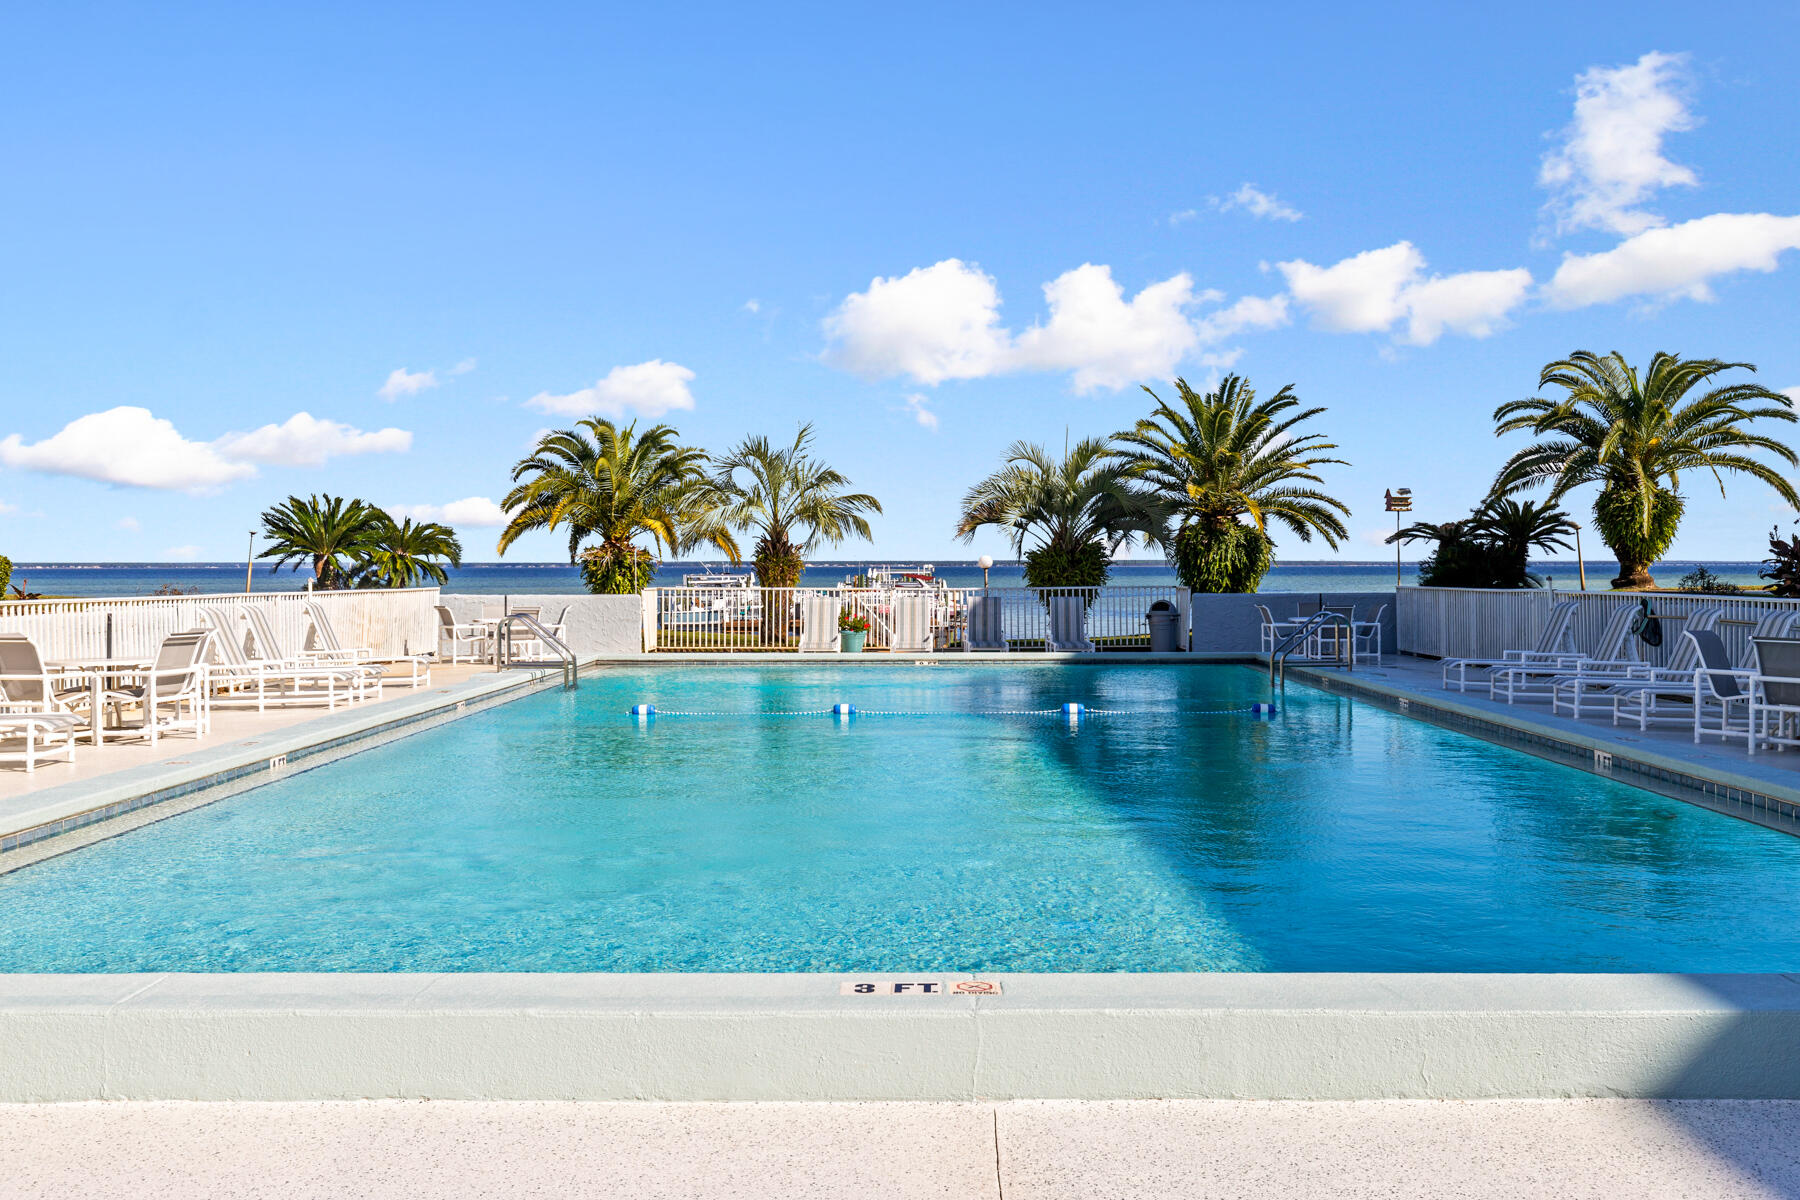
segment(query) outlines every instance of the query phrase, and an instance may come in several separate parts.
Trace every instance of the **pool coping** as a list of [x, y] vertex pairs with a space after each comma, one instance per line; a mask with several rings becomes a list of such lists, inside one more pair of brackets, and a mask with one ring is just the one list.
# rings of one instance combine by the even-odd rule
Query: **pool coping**
[[[884, 977], [829, 974], [612, 975], [398, 974], [0, 976], [0, 1102], [99, 1100], [316, 1100], [402, 1098], [516, 1100], [787, 1101], [1207, 1098], [1298, 1099], [1612, 1097], [1800, 1098], [1800, 977], [1789, 975], [1194, 974], [981, 975], [1000, 994], [970, 997], [941, 991], [962, 976], [907, 976], [915, 991], [846, 996], [844, 984]], [[918, 993], [919, 982], [936, 981], [938, 994]]]

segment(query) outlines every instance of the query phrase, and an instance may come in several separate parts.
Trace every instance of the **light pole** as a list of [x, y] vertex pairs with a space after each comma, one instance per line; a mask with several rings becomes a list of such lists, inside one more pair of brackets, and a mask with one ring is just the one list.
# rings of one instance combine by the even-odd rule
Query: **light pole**
[[1412, 510], [1412, 493], [1410, 487], [1386, 490], [1385, 497], [1385, 510], [1395, 514], [1396, 540], [1396, 590], [1401, 586], [1402, 577], [1401, 556], [1401, 543], [1398, 537], [1401, 529], [1401, 514]]
[[1572, 522], [1575, 533], [1580, 591], [1586, 592], [1585, 569], [1585, 564], [1582, 556], [1580, 538], [1581, 524]]
[[246, 573], [246, 595], [250, 594], [252, 587], [252, 573], [254, 554], [254, 542], [256, 535], [256, 531], [249, 531], [249, 545], [247, 550]]
[[983, 588], [985, 592], [988, 588], [988, 573], [994, 562], [991, 556], [983, 555], [977, 559], [977, 565], [983, 570]]

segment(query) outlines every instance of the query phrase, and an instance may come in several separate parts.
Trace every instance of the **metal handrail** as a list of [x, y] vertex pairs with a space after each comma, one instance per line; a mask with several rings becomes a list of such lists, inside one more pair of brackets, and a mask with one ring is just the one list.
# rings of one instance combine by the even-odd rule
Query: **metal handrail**
[[1285, 664], [1289, 655], [1325, 626], [1334, 624], [1342, 626], [1349, 636], [1337, 642], [1344, 650], [1339, 660], [1346, 670], [1353, 670], [1355, 657], [1355, 623], [1349, 615], [1332, 610], [1323, 610], [1310, 617], [1271, 649], [1269, 660], [1270, 688], [1285, 687]]
[[533, 640], [552, 648], [560, 660], [564, 677], [563, 690], [575, 690], [578, 685], [578, 661], [572, 650], [535, 617], [527, 613], [519, 612], [500, 617], [496, 628], [495, 659], [498, 672], [514, 666], [512, 626], [514, 622], [523, 622], [534, 634]]

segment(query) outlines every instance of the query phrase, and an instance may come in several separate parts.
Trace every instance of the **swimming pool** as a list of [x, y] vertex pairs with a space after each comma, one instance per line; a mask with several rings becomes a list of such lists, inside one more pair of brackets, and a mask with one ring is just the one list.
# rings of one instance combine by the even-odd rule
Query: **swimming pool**
[[[1790, 971], [1800, 964], [1800, 839], [1291, 682], [1273, 720], [1230, 711], [1267, 698], [1257, 668], [1111, 665], [674, 667], [606, 668], [573, 693], [543, 692], [0, 877], [0, 971]], [[1069, 701], [1097, 710], [1072, 727], [1056, 710]], [[818, 712], [842, 701], [865, 711], [844, 721]], [[665, 713], [643, 722], [625, 714], [638, 702]]]

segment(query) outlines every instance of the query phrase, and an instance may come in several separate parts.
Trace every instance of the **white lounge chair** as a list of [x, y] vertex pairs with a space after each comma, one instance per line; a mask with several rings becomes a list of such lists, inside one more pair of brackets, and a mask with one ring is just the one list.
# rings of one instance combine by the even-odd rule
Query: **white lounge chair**
[[801, 628], [798, 651], [802, 653], [820, 653], [837, 651], [840, 647], [839, 632], [840, 603], [835, 597], [812, 594], [801, 598]]
[[[1685, 673], [1666, 668], [1649, 681], [1622, 681], [1607, 688], [1613, 696], [1614, 724], [1633, 719], [1642, 730], [1654, 721], [1687, 724], [1695, 720], [1694, 670], [1702, 665], [1698, 657], [1698, 645], [1687, 638], [1685, 632], [1709, 632], [1718, 624], [1716, 620], [1684, 632], [1683, 646], [1672, 666], [1686, 667]], [[1800, 620], [1800, 609], [1783, 607], [1764, 615], [1747, 640], [1745, 647], [1735, 662], [1726, 660], [1722, 648], [1714, 659], [1713, 672], [1729, 670], [1744, 684], [1742, 691], [1748, 695], [1748, 682], [1757, 673], [1756, 639], [1786, 637]], [[1717, 692], [1725, 685], [1722, 678], [1716, 687], [1709, 683], [1701, 688], [1701, 699], [1708, 705], [1718, 699]]]
[[1265, 604], [1257, 603], [1254, 606], [1260, 615], [1261, 623], [1259, 646], [1262, 653], [1273, 653], [1280, 641], [1301, 627], [1302, 621], [1278, 621]]
[[933, 649], [933, 616], [935, 605], [933, 597], [892, 594], [890, 611], [889, 650], [896, 652], [928, 652]]
[[1352, 619], [1353, 661], [1360, 662], [1365, 658], [1372, 658], [1377, 665], [1381, 665], [1382, 649], [1382, 621], [1387, 605], [1383, 603], [1377, 607], [1372, 617], [1361, 620]]
[[[39, 762], [56, 761], [73, 762], [74, 740], [85, 726], [80, 717], [65, 713], [10, 712], [5, 701], [0, 701], [0, 761], [21, 762], [27, 774], [33, 774]], [[7, 743], [16, 742], [18, 746], [8, 749]]]
[[983, 595], [970, 598], [966, 611], [966, 620], [961, 647], [965, 651], [989, 651], [1010, 652], [1010, 644], [1004, 633], [1003, 602], [1000, 597]]
[[405, 673], [384, 670], [383, 683], [416, 688], [430, 685], [431, 654], [418, 654], [376, 658], [373, 651], [367, 648], [345, 648], [337, 637], [328, 613], [318, 601], [307, 601], [306, 608], [319, 647], [300, 653], [303, 660], [325, 663], [346, 663], [356, 665], [378, 665], [385, 668], [399, 666]]
[[[167, 635], [152, 663], [144, 667], [112, 667], [106, 672], [114, 681], [97, 694], [102, 711], [93, 715], [95, 726], [100, 727], [107, 709], [115, 714], [114, 728], [124, 728], [124, 710], [135, 707], [141, 715], [136, 729], [153, 747], [161, 735], [186, 731], [199, 738], [210, 731], [207, 690], [207, 667], [204, 658], [212, 632], [205, 630], [193, 630]], [[94, 700], [90, 693], [85, 702], [91, 704]]]
[[[1566, 707], [1572, 719], [1580, 720], [1587, 707], [1612, 708], [1616, 725], [1621, 714], [1615, 699], [1631, 691], [1659, 683], [1691, 684], [1694, 670], [1698, 665], [1696, 643], [1683, 635], [1665, 667], [1635, 664], [1613, 673], [1581, 672], [1552, 680], [1552, 713], [1560, 715]], [[1687, 615], [1682, 625], [1683, 634], [1712, 631], [1725, 612], [1721, 605], [1704, 605]]]
[[325, 668], [343, 672], [355, 679], [362, 692], [361, 698], [378, 698], [387, 674], [383, 668], [369, 663], [321, 661], [288, 651], [280, 640], [266, 611], [259, 605], [245, 604], [240, 606], [251, 630], [251, 642], [256, 652], [256, 658], [296, 668]]
[[1490, 699], [1503, 699], [1510, 704], [1523, 700], [1539, 700], [1552, 697], [1554, 682], [1560, 679], [1587, 674], [1621, 676], [1632, 670], [1649, 671], [1648, 665], [1642, 663], [1631, 627], [1637, 610], [1629, 604], [1619, 604], [1613, 613], [1590, 654], [1553, 661], [1516, 663], [1491, 669], [1489, 675]]
[[1049, 596], [1049, 634], [1046, 640], [1046, 652], [1097, 652], [1097, 646], [1085, 636], [1087, 606], [1084, 596]]
[[1554, 604], [1536, 643], [1532, 649], [1506, 651], [1501, 658], [1461, 658], [1444, 660], [1441, 664], [1443, 688], [1466, 691], [1469, 671], [1490, 672], [1494, 669], [1528, 663], [1580, 658], [1573, 639], [1573, 622], [1578, 606], [1577, 601], [1562, 601]]
[[356, 671], [338, 668], [293, 666], [265, 659], [253, 659], [248, 655], [236, 614], [214, 606], [204, 606], [201, 611], [215, 635], [209, 642], [210, 663], [208, 677], [210, 706], [254, 707], [261, 713], [271, 706], [312, 705], [323, 703], [333, 710], [341, 703], [352, 704], [365, 693]]

